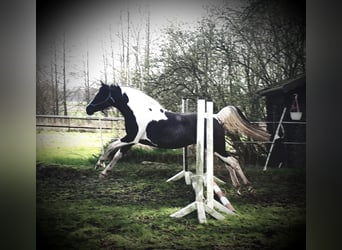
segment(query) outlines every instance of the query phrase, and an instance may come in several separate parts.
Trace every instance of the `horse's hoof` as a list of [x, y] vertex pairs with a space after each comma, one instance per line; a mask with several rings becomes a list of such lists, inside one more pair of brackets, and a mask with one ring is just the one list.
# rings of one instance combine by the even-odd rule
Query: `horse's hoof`
[[229, 203], [224, 206], [227, 208], [231, 211], [235, 213], [236, 213], [236, 211], [234, 207]]
[[100, 167], [105, 168], [105, 163], [103, 162], [98, 162], [97, 164], [96, 162], [95, 169], [96, 170], [100, 168]]
[[250, 185], [247, 189], [248, 192], [253, 194], [254, 192], [255, 194], [255, 189], [251, 186]]
[[239, 196], [241, 196], [242, 195], [240, 191], [240, 189], [236, 189], [238, 190], [236, 191]]
[[107, 174], [101, 173], [99, 175], [99, 179], [102, 180], [106, 178], [107, 176]]

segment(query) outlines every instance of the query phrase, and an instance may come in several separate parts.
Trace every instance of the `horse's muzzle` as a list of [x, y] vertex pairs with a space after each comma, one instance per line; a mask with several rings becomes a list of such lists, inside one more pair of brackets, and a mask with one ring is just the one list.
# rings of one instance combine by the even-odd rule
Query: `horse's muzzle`
[[94, 110], [92, 106], [88, 105], [86, 108], [86, 113], [89, 115], [93, 115], [94, 114]]

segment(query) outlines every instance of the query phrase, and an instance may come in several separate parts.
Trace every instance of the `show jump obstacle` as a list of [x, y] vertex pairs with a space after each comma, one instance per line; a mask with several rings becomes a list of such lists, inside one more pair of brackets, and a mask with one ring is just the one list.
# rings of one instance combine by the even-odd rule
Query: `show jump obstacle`
[[[200, 98], [197, 103], [197, 133], [196, 156], [196, 173], [192, 174], [187, 168], [187, 164], [183, 164], [183, 171], [182, 171], [166, 181], [172, 181], [180, 179], [184, 176], [187, 184], [192, 184], [195, 194], [195, 201], [176, 212], [170, 215], [171, 217], [178, 218], [182, 217], [196, 210], [198, 215], [198, 219], [200, 223], [206, 223], [206, 213], [207, 213], [219, 220], [226, 218], [214, 209], [217, 209], [221, 212], [228, 214], [236, 214], [214, 199], [214, 193], [220, 193], [221, 191], [214, 181], [213, 168], [214, 162], [213, 155], [214, 151], [213, 142], [213, 102], [207, 102]], [[229, 201], [224, 197], [219, 197], [223, 203]], [[204, 173], [204, 165], [206, 165], [206, 173]], [[206, 133], [206, 146], [204, 136]], [[206, 198], [204, 194], [206, 186]], [[206, 127], [205, 124], [205, 119], [206, 121]]]

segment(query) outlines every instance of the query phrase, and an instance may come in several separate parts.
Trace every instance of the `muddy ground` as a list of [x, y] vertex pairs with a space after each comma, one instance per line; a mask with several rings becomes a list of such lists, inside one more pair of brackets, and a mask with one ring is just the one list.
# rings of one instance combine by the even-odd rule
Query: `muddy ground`
[[[226, 216], [226, 220], [220, 221], [208, 217], [208, 223], [204, 225], [199, 224], [195, 212], [180, 219], [169, 218], [171, 214], [195, 200], [191, 186], [186, 185], [183, 180], [166, 184], [165, 180], [181, 170], [180, 164], [149, 163], [145, 164], [123, 161], [113, 170], [108, 178], [102, 181], [98, 179], [99, 172], [95, 170], [92, 165], [79, 166], [46, 164], [42, 163], [37, 164], [37, 241], [38, 249], [293, 249], [305, 249], [305, 169], [271, 169], [266, 172], [251, 168], [245, 170], [247, 175], [254, 185], [256, 192], [252, 194], [246, 193], [242, 196], [237, 195], [229, 182], [220, 186], [238, 211], [238, 216]], [[222, 168], [215, 172], [216, 176], [228, 181], [228, 173]]]

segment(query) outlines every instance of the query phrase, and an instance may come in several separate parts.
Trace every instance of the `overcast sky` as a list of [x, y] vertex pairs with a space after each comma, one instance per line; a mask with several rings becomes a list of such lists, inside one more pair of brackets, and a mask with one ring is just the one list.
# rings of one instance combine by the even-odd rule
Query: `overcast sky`
[[[69, 72], [82, 70], [83, 66], [83, 59], [88, 41], [89, 55], [90, 81], [92, 82], [96, 80], [103, 79], [103, 49], [110, 56], [110, 47], [109, 26], [111, 25], [114, 43], [113, 42], [114, 49], [115, 65], [119, 70], [120, 64], [118, 59], [121, 49], [120, 38], [116, 35], [120, 33], [120, 12], [122, 12], [123, 22], [123, 26], [127, 28], [127, 8], [130, 12], [131, 37], [135, 31], [140, 30], [141, 50], [143, 50], [145, 45], [147, 2], [143, 1], [96, 1], [86, 4], [81, 4], [77, 0], [75, 4], [69, 5], [48, 6], [50, 11], [39, 9], [41, 17], [37, 19], [38, 30], [38, 58], [45, 71], [49, 71], [51, 59], [49, 51], [51, 51], [51, 41], [58, 40], [61, 47], [61, 34], [65, 31], [67, 52], [67, 69]], [[206, 14], [204, 7], [209, 3], [211, 4], [215, 1], [204, 0], [190, 1], [182, 0], [184, 1], [150, 1], [150, 11], [151, 37], [150, 50], [154, 55], [158, 54], [159, 50], [158, 44], [163, 34], [162, 29], [172, 24], [183, 24], [183, 28], [190, 30], [196, 26], [198, 20]], [[68, 75], [67, 80], [68, 84], [68, 88], [74, 88], [82, 84], [82, 79]], [[243, 0], [233, 0], [229, 1], [232, 6], [238, 6]], [[112, 71], [108, 68], [108, 79], [112, 79]], [[221, 4], [228, 1], [218, 0], [214, 3]], [[131, 45], [134, 39], [130, 37]]]

